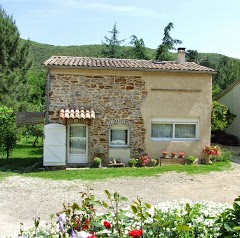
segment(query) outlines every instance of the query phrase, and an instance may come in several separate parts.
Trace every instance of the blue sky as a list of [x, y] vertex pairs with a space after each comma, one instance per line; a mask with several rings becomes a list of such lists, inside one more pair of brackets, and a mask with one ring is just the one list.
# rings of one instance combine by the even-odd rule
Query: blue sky
[[169, 22], [173, 22], [175, 28], [170, 32], [173, 38], [179, 39], [184, 43], [180, 46], [200, 52], [218, 53], [240, 59], [240, 0], [154, 0], [61, 0], [1, 0], [1, 4], [8, 14], [13, 16], [19, 29], [22, 38], [42, 43], [57, 45], [75, 45], [100, 44], [104, 40], [104, 36], [110, 36], [108, 31], [112, 30], [115, 21], [119, 32], [119, 39], [125, 39], [124, 45], [128, 45], [130, 40], [130, 35], [135, 35], [139, 38], [143, 38], [146, 46], [155, 49], [161, 43], [164, 28]]

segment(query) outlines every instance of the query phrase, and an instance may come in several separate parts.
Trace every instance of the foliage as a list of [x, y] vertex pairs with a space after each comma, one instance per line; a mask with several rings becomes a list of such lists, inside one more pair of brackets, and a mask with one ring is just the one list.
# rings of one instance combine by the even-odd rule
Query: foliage
[[187, 160], [191, 165], [196, 159], [196, 157], [192, 156], [188, 156], [187, 159]]
[[225, 161], [230, 160], [233, 156], [233, 152], [227, 149], [222, 148], [221, 150], [221, 154], [217, 157], [217, 161]]
[[157, 159], [154, 159], [150, 158], [149, 161], [149, 165], [151, 166], [155, 166], [157, 163]]
[[240, 237], [240, 196], [234, 200], [233, 208], [228, 208], [223, 212], [221, 213], [219, 217], [216, 221], [215, 224], [220, 226], [220, 228], [218, 238], [230, 237], [232, 238], [237, 237], [235, 238]]
[[0, 103], [12, 108], [20, 110], [24, 110], [27, 106], [26, 106], [28, 98], [28, 85], [26, 76], [27, 72], [31, 66], [28, 55], [29, 53], [30, 41], [21, 41], [20, 34], [15, 22], [12, 17], [8, 15], [4, 9], [0, 5], [0, 70], [0, 77], [1, 81], [0, 90]]
[[177, 39], [173, 39], [170, 35], [170, 31], [174, 28], [172, 22], [170, 22], [164, 29], [164, 36], [162, 40], [162, 42], [158, 47], [156, 51], [156, 55], [155, 59], [158, 60], [166, 61], [173, 60], [173, 59], [169, 53], [169, 51], [175, 49], [175, 45], [181, 44], [182, 43], [181, 41]]
[[10, 154], [10, 153], [14, 148], [16, 145], [17, 139], [17, 135], [15, 123], [15, 114], [14, 114], [12, 109], [5, 106], [0, 106], [0, 148], [1, 156], [3, 159], [6, 155], [7, 160], [9, 158]]
[[147, 50], [145, 46], [145, 44], [142, 38], [138, 39], [135, 35], [132, 35], [131, 38], [130, 44], [133, 45], [132, 51], [132, 55], [135, 60], [135, 58], [138, 59], [142, 59], [146, 60], [149, 59], [149, 58], [147, 54]]
[[111, 34], [110, 38], [109, 39], [106, 35], [105, 38], [105, 42], [102, 42], [102, 43], [104, 47], [102, 52], [104, 56], [104, 57], [111, 58], [120, 58], [122, 57], [120, 49], [121, 49], [120, 46], [124, 41], [125, 40], [119, 40], [118, 37], [119, 31], [117, 30], [116, 23], [115, 23], [112, 30], [108, 32]]
[[[206, 237], [226, 237], [221, 235], [226, 233], [226, 228], [225, 224], [232, 228], [231, 233], [228, 229], [229, 235], [237, 234], [239, 225], [239, 203], [240, 199], [236, 199], [234, 205], [234, 209], [229, 209], [224, 205], [207, 202], [195, 203], [189, 201], [171, 202], [162, 203], [154, 206], [144, 202], [138, 198], [131, 203], [130, 208], [123, 209], [125, 203], [128, 199], [125, 197], [121, 196], [116, 191], [112, 194], [107, 190], [104, 191], [108, 201], [96, 199], [92, 193], [92, 189], [88, 188], [83, 192], [81, 192], [81, 200], [80, 204], [75, 203], [66, 205], [64, 203], [64, 209], [57, 213], [57, 224], [51, 215], [51, 222], [44, 226], [39, 225], [39, 219], [37, 220], [38, 224], [36, 226], [36, 220], [33, 228], [25, 231], [21, 230], [21, 236], [27, 236], [32, 237], [33, 234], [39, 237], [69, 237], [67, 236], [82, 238], [99, 238], [104, 237], [121, 238], [125, 238], [130, 236], [134, 238], [147, 237], [173, 237], [185, 238]], [[104, 213], [100, 214], [96, 212], [99, 206], [104, 208]], [[234, 238], [239, 236], [230, 236]], [[232, 224], [233, 219], [234, 225]]]
[[187, 50], [186, 53], [186, 57], [188, 62], [194, 62], [198, 63], [199, 56], [197, 50]]
[[94, 157], [93, 162], [96, 164], [100, 164], [102, 161], [102, 159], [98, 157]]
[[218, 130], [222, 130], [228, 127], [232, 122], [236, 115], [232, 114], [228, 108], [224, 105], [220, 103], [217, 101], [213, 101], [212, 103], [211, 120], [211, 130], [214, 131]]
[[131, 160], [130, 158], [128, 162], [129, 166], [134, 166], [138, 163], [137, 159], [133, 158], [131, 158]]

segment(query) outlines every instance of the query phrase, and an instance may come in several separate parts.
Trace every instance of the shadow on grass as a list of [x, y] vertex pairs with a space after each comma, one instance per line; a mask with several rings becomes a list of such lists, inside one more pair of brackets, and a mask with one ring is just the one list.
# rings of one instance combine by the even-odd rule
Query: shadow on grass
[[2, 172], [6, 172], [23, 173], [32, 172], [38, 170], [43, 167], [43, 159], [41, 158], [15, 158], [13, 159], [0, 159], [0, 171]]

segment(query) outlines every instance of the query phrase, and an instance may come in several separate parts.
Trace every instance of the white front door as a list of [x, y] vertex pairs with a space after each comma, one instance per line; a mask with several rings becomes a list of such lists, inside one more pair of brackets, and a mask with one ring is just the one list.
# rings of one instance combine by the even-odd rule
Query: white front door
[[88, 153], [87, 150], [87, 127], [86, 125], [72, 124], [73, 125], [69, 125], [68, 142], [68, 163], [86, 163], [88, 162], [87, 153]]

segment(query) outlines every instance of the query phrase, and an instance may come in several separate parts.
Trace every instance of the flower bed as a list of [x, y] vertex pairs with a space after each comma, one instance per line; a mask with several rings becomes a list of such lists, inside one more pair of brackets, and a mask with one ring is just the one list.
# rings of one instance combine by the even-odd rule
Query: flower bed
[[[137, 198], [128, 209], [121, 209], [122, 202], [128, 200], [117, 193], [111, 194], [106, 190], [107, 201], [98, 201], [88, 188], [85, 192], [81, 193], [81, 206], [75, 203], [71, 205], [65, 205], [63, 210], [57, 214], [56, 220], [52, 215], [51, 223], [45, 224], [41, 224], [39, 218], [35, 218], [33, 228], [29, 230], [21, 232], [21, 236], [28, 237], [66, 237], [91, 238], [99, 238], [104, 237], [119, 238], [134, 237], [132, 238], [155, 237], [218, 237], [223, 231], [223, 223], [221, 219], [226, 223], [226, 216], [222, 215], [232, 209], [226, 209], [226, 205], [212, 203], [208, 202], [194, 203], [190, 201], [170, 202], [162, 203], [155, 206], [145, 203]], [[103, 214], [99, 214], [95, 211], [97, 206], [102, 206], [107, 210]], [[240, 198], [237, 198], [234, 207], [239, 206], [237, 212], [240, 210], [239, 202]]]

